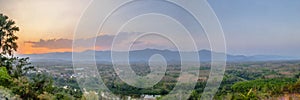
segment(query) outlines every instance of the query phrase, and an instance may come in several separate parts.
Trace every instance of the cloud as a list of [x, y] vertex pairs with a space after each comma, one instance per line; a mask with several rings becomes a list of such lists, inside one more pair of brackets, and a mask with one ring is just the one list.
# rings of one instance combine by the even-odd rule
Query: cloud
[[[73, 40], [71, 39], [66, 39], [60, 38], [62, 39], [52, 39], [44, 40], [46, 39], [41, 39], [38, 41], [25, 41], [25, 43], [29, 43], [33, 45], [31, 46], [35, 48], [39, 48], [56, 49], [71, 49], [72, 47]], [[105, 35], [96, 37], [92, 38], [82, 39], [77, 39], [78, 42], [82, 48], [90, 47], [91, 43], [92, 42], [96, 39], [97, 40], [96, 45], [101, 47], [106, 48], [110, 47], [111, 44], [114, 37], [115, 36], [109, 35]]]
[[[121, 33], [116, 36], [117, 35], [101, 35], [96, 37], [83, 39], [79, 39], [75, 40], [80, 44], [80, 48], [82, 48], [91, 49], [89, 48], [95, 46], [100, 48], [102, 50], [110, 50], [112, 45], [113, 43], [116, 48], [117, 46], [117, 50], [126, 50], [132, 43], [132, 49], [142, 49], [149, 48], [166, 49], [170, 49], [170, 43], [166, 42], [167, 40], [156, 38], [154, 42], [154, 40], [150, 38], [137, 39], [135, 38], [142, 34], [140, 33], [135, 33], [121, 32]], [[73, 41], [72, 39], [67, 39], [62, 38], [58, 39], [52, 39], [44, 40], [46, 39], [41, 39], [38, 41], [25, 41], [25, 43], [29, 43], [33, 45], [31, 46], [34, 48], [43, 48], [55, 50], [56, 49], [72, 49], [72, 45]], [[94, 41], [96, 38], [96, 42], [94, 46], [94, 44]]]
[[34, 45], [31, 46], [37, 48], [41, 48], [56, 49], [62, 49], [71, 48], [72, 44], [72, 40], [66, 39], [51, 39], [47, 40], [41, 39], [40, 40], [36, 42], [30, 41], [25, 41], [25, 43], [29, 43]]

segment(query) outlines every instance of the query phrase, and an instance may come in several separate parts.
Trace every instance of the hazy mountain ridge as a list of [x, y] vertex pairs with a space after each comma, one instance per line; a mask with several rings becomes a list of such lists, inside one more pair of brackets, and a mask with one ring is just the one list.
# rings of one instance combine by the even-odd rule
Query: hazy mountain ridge
[[[129, 54], [129, 58], [131, 62], [147, 62], [150, 57], [155, 54], [159, 54], [163, 56], [168, 62], [177, 62], [181, 61], [179, 52], [177, 51], [166, 50], [150, 49], [143, 49], [145, 50], [140, 50], [130, 51]], [[226, 54], [227, 58], [227, 61], [231, 62], [236, 61], [243, 61], [241, 62], [250, 61], [265, 61], [284, 60], [300, 60], [297, 58], [293, 57], [289, 57], [273, 55], [257, 55], [253, 56], [237, 55]], [[72, 52], [52, 52], [54, 53], [36, 54], [31, 54], [19, 55], [17, 56], [24, 57], [30, 57], [31, 61], [35, 62], [36, 61], [72, 61]], [[111, 62], [111, 51], [99, 51], [87, 50], [89, 51], [79, 52], [74, 52], [81, 55], [85, 55], [86, 56], [95, 54], [95, 58], [97, 62], [98, 61]], [[223, 53], [214, 52], [207, 50], [200, 50], [198, 52], [200, 59], [201, 62], [206, 62], [211, 61], [211, 54], [221, 55], [225, 54]], [[126, 52], [118, 52], [112, 51], [121, 57], [123, 57]], [[193, 61], [195, 59], [190, 59], [187, 56], [185, 60], [189, 61]], [[194, 54], [197, 52], [180, 52], [183, 53], [187, 53]]]

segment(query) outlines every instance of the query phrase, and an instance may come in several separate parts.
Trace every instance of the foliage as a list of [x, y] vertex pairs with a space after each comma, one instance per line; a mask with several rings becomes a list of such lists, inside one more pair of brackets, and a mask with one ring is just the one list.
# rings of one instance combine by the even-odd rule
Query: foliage
[[55, 94], [55, 99], [58, 100], [74, 100], [75, 98], [69, 94], [61, 92]]
[[55, 96], [46, 92], [45, 92], [42, 94], [38, 95], [38, 99], [41, 100], [54, 100], [55, 98]]
[[257, 95], [254, 93], [252, 88], [245, 94], [239, 94], [242, 100], [258, 100], [259, 99]]
[[0, 15], [0, 48], [2, 52], [1, 53], [1, 54], [8, 55], [13, 55], [13, 53], [15, 50], [16, 52], [18, 47], [16, 41], [18, 38], [14, 33], [18, 31], [19, 31], [19, 27], [15, 26], [15, 22], [14, 21], [9, 19], [8, 16], [1, 14]]
[[33, 65], [32, 67], [29, 62], [29, 58], [27, 56], [27, 58], [11, 57], [10, 58], [0, 55], [0, 66], [4, 66], [6, 68], [8, 73], [9, 73], [11, 77], [16, 78], [26, 75], [28, 72], [36, 70]]
[[31, 89], [37, 93], [35, 94], [43, 94], [41, 93], [46, 92], [51, 93], [53, 90], [53, 81], [51, 77], [44, 74], [39, 74], [35, 75], [35, 76], [31, 78], [30, 83], [30, 87], [33, 88]]
[[11, 91], [11, 90], [8, 89], [1, 86], [0, 87], [0, 100], [5, 100], [3, 99], [8, 100], [21, 100], [18, 95], [14, 95]]
[[3, 86], [8, 86], [11, 82], [11, 78], [7, 72], [6, 68], [4, 67], [0, 67], [0, 85]]
[[[18, 38], [14, 33], [20, 30], [15, 26], [15, 22], [11, 20], [6, 16], [0, 13], [0, 69], [0, 94], [18, 94], [16, 95], [25, 100], [50, 100], [54, 99], [61, 100], [59, 99], [68, 100], [72, 100], [75, 98], [71, 95], [74, 95], [79, 98], [81, 98], [80, 93], [76, 92], [71, 89], [65, 89], [58, 87], [54, 86], [52, 77], [42, 73], [37, 73], [36, 69], [29, 62], [29, 58], [21, 58], [13, 56], [14, 51], [17, 51], [17, 45], [16, 41]], [[1, 95], [0, 99], [4, 98], [5, 99], [10, 99], [5, 96]], [[2, 89], [2, 85], [4, 89]]]
[[287, 87], [290, 93], [296, 93], [300, 94], [300, 78], [296, 83], [288, 86]]
[[295, 79], [296, 78], [300, 79], [300, 71], [299, 73], [295, 75]]
[[99, 100], [98, 92], [97, 94], [95, 91], [91, 91], [89, 92], [85, 92], [83, 95], [83, 96], [82, 100]]
[[13, 83], [11, 87], [10, 85], [10, 89], [11, 89], [13, 93], [20, 95], [20, 97], [26, 100], [31, 99], [38, 99], [36, 98], [38, 94], [35, 94], [35, 91], [33, 91], [31, 86], [30, 85], [29, 81], [28, 81], [27, 77], [20, 77], [18, 78], [13, 80]]
[[193, 90], [189, 98], [189, 100], [200, 100], [201, 95], [194, 90]]
[[235, 83], [232, 87], [233, 91], [237, 93], [246, 94], [250, 92], [247, 90], [251, 90], [252, 93], [252, 89], [254, 90], [263, 96], [269, 96], [274, 95], [272, 96], [278, 95], [282, 95], [284, 91], [284, 87], [292, 84], [296, 81], [295, 79], [287, 78], [283, 78], [279, 79], [280, 78], [276, 79], [260, 79], [251, 81], [247, 81], [239, 82]]

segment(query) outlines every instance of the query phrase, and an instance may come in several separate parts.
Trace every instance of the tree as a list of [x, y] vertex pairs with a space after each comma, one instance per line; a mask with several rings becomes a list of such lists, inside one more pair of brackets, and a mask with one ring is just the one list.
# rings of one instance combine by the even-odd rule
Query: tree
[[194, 90], [193, 90], [189, 98], [189, 100], [200, 100], [201, 95]]
[[51, 78], [43, 74], [38, 74], [29, 79], [29, 78], [24, 76], [17, 78], [14, 79], [11, 86], [9, 87], [12, 91], [12, 93], [20, 95], [20, 97], [24, 99], [25, 100], [32, 100], [30, 99], [36, 100], [42, 96], [39, 96], [43, 94], [47, 95], [44, 93], [49, 93], [53, 91], [53, 82]]
[[13, 79], [12, 86], [9, 87], [12, 91], [14, 94], [18, 94], [22, 99], [27, 100], [33, 99], [37, 99], [37, 94], [35, 94], [35, 93], [31, 86], [30, 85], [30, 84], [27, 77], [19, 77], [21, 78], [17, 78]]
[[98, 93], [94, 91], [89, 91], [91, 92], [85, 92], [83, 95], [82, 100], [99, 100], [99, 98]]
[[300, 73], [299, 73], [295, 75], [295, 78], [299, 78], [300, 80]]
[[29, 58], [27, 56], [27, 58], [11, 57], [10, 58], [3, 56], [2, 57], [0, 53], [0, 66], [1, 66], [5, 67], [9, 75], [14, 78], [18, 78], [25, 75], [30, 71], [32, 71], [36, 70], [33, 65], [32, 67], [29, 62]]
[[258, 100], [259, 99], [257, 95], [253, 92], [252, 88], [245, 94], [241, 94], [243, 93], [239, 94], [242, 99], [243, 100]]
[[3, 86], [8, 86], [10, 84], [11, 78], [7, 72], [6, 68], [4, 67], [0, 67], [0, 85]]
[[38, 74], [36, 75], [35, 75], [31, 78], [30, 83], [30, 88], [31, 86], [32, 90], [36, 92], [36, 94], [43, 94], [41, 93], [46, 92], [51, 93], [52, 92], [54, 88], [51, 86], [53, 86], [53, 82], [52, 77], [48, 76], [44, 74]]
[[[31, 64], [28, 62], [29, 58], [23, 58], [13, 57], [13, 53], [16, 51], [17, 51], [18, 46], [16, 42], [16, 41], [18, 38], [15, 34], [15, 32], [19, 31], [19, 27], [15, 26], [15, 21], [12, 20], [8, 18], [8, 16], [1, 14], [0, 15], [0, 65], [1, 67], [4, 66], [10, 75], [11, 76], [15, 78], [17, 78], [21, 76], [24, 76], [29, 70], [33, 70], [35, 68], [32, 66], [28, 66]], [[7, 55], [11, 56], [12, 57], [7, 57]]]
[[[58, 100], [74, 100], [74, 97], [69, 94], [61, 92], [60, 93], [56, 93], [55, 95], [55, 99]], [[91, 100], [97, 100], [95, 99], [88, 99]]]
[[[18, 48], [16, 41], [18, 38], [14, 33], [20, 30], [15, 24], [13, 20], [8, 19], [8, 17], [0, 13], [0, 100], [5, 99], [10, 99], [12, 96], [18, 100], [19, 100], [19, 97], [25, 100], [53, 100], [51, 99], [59, 100], [63, 99], [64, 100], [72, 100], [75, 98], [71, 95], [76, 95], [77, 98], [81, 98], [81, 92], [65, 91], [60, 91], [63, 89], [58, 87], [54, 87], [53, 81], [52, 77], [45, 75], [47, 74], [33, 72], [29, 74], [29, 71], [35, 71], [34, 67], [29, 64], [29, 58], [23, 58], [15, 57], [13, 54]], [[13, 94], [11, 96], [6, 94]]]
[[38, 99], [41, 100], [55, 100], [55, 96], [46, 92], [45, 92], [42, 94], [38, 95]]
[[19, 96], [12, 93], [11, 90], [8, 89], [4, 87], [0, 86], [0, 100], [22, 100]]
[[12, 70], [10, 70], [11, 76], [17, 78], [23, 76], [25, 76], [29, 71], [33, 71], [37, 69], [33, 68], [35, 67], [30, 65], [32, 63], [29, 63], [29, 59], [28, 57], [26, 58], [22, 58], [14, 57], [12, 58], [11, 58], [13, 62], [13, 65], [15, 66], [11, 66], [12, 68]]
[[2, 52], [0, 53], [4, 55], [8, 55], [12, 56], [14, 51], [17, 51], [18, 46], [16, 42], [16, 41], [18, 38], [15, 34], [15, 32], [19, 31], [19, 27], [15, 26], [15, 21], [12, 20], [8, 18], [8, 16], [1, 14], [0, 15], [0, 49]]
[[[15, 34], [15, 32], [19, 31], [19, 27], [15, 26], [15, 21], [12, 20], [8, 18], [8, 16], [1, 14], [0, 15], [0, 66], [3, 67], [1, 66], [5, 67], [8, 73], [11, 76], [15, 78], [17, 78], [26, 74], [29, 70], [33, 70], [34, 69], [33, 66], [27, 66], [31, 63], [28, 62], [29, 58], [23, 58], [13, 57], [13, 53], [16, 51], [17, 51], [18, 46], [16, 42], [16, 41], [18, 38]], [[9, 56], [11, 57], [7, 57], [7, 55]]]

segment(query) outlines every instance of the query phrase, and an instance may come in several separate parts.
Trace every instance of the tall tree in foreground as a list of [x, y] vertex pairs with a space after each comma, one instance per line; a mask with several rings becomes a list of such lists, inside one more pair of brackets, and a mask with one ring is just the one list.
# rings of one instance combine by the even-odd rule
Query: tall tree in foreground
[[[18, 38], [14, 33], [20, 30], [16, 25], [14, 21], [9, 19], [8, 17], [0, 13], [0, 100], [22, 100], [18, 98], [20, 97], [24, 100], [73, 100], [74, 98], [72, 93], [76, 93], [72, 89], [68, 90], [72, 92], [65, 92], [67, 90], [59, 87], [54, 86], [52, 77], [47, 75], [44, 73], [39, 73], [35, 70], [34, 66], [31, 66], [29, 62], [29, 58], [20, 58], [14, 56], [14, 52], [16, 52], [18, 47], [16, 41]], [[76, 94], [77, 98], [82, 98], [80, 92]], [[30, 70], [33, 73], [29, 73]]]
[[0, 15], [0, 49], [2, 52], [0, 53], [4, 55], [8, 55], [12, 56], [14, 51], [17, 51], [18, 46], [17, 45], [16, 41], [18, 38], [14, 33], [18, 31], [19, 31], [19, 27], [15, 26], [15, 22], [12, 20], [8, 18], [8, 16], [1, 14]]
[[[15, 34], [18, 30], [19, 32], [19, 27], [16, 26], [14, 21], [8, 18], [9, 17], [3, 14], [0, 14], [0, 67], [6, 67], [7, 70], [9, 74], [13, 77], [17, 78], [21, 76], [24, 76], [27, 72], [28, 71], [34, 69], [33, 66], [28, 66], [31, 64], [28, 62], [29, 58], [22, 58], [14, 57], [13, 55], [17, 50], [18, 46], [16, 42], [18, 38]], [[11, 57], [8, 57], [9, 56]]]

